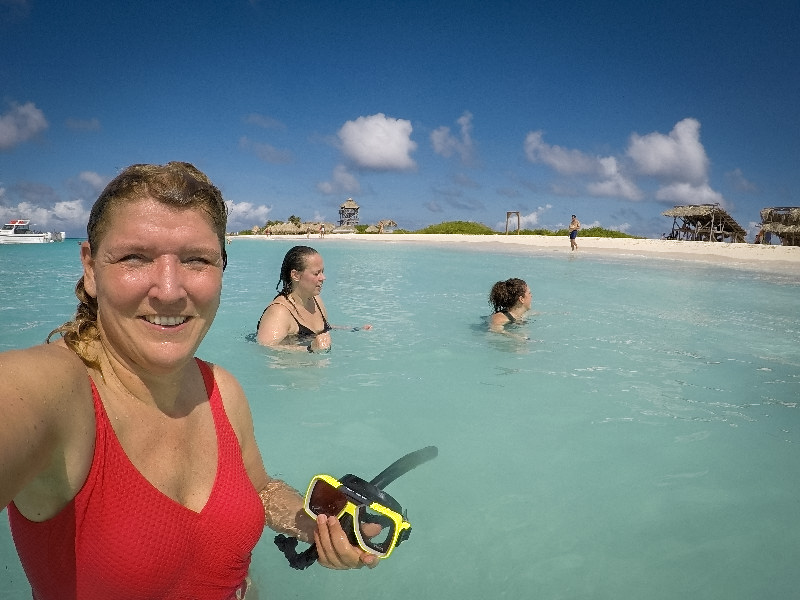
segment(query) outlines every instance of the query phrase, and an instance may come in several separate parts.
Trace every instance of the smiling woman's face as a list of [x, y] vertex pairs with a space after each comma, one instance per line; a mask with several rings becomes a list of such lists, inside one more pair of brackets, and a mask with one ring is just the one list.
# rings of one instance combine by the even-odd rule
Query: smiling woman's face
[[93, 253], [85, 242], [81, 249], [86, 291], [98, 302], [98, 326], [104, 350], [130, 368], [155, 373], [172, 372], [191, 359], [211, 325], [219, 305], [222, 282], [222, 248], [208, 216], [198, 209], [176, 209], [151, 199], [146, 199], [118, 205], [111, 210], [107, 229]]

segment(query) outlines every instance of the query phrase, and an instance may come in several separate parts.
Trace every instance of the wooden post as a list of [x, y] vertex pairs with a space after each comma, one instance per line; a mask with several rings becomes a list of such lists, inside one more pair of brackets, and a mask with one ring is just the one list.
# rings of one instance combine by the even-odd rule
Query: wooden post
[[517, 219], [517, 235], [520, 231], [520, 215], [519, 211], [507, 211], [506, 223], [505, 230], [505, 234], [508, 235], [508, 226], [509, 220], [512, 215], [516, 215]]

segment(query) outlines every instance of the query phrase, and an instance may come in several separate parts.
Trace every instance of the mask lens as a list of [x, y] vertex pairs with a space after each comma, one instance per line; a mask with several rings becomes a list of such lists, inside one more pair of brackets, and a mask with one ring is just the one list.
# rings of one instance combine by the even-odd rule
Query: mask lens
[[322, 515], [338, 517], [346, 506], [347, 502], [346, 496], [333, 487], [324, 480], [318, 479], [314, 484], [309, 496], [308, 502], [309, 510], [316, 515]]
[[367, 506], [360, 506], [358, 512], [359, 522], [361, 537], [365, 546], [373, 550], [380, 555], [386, 554], [390, 547], [394, 537], [395, 525], [392, 519], [374, 510]]

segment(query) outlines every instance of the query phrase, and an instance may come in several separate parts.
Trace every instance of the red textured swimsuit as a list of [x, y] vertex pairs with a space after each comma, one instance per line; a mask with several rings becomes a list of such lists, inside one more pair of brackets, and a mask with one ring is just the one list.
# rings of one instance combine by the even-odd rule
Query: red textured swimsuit
[[218, 451], [217, 473], [207, 504], [198, 514], [160, 493], [130, 462], [114, 432], [93, 382], [92, 389], [96, 420], [96, 437], [93, 461], [85, 483], [74, 499], [54, 517], [44, 522], [33, 522], [23, 517], [12, 503], [8, 508], [13, 538], [36, 600], [150, 600], [154, 599], [219, 600], [235, 598], [247, 574], [252, 551], [264, 528], [263, 505], [245, 470], [238, 440], [224, 410], [222, 400], [210, 367], [198, 359], [205, 383], [216, 430]]

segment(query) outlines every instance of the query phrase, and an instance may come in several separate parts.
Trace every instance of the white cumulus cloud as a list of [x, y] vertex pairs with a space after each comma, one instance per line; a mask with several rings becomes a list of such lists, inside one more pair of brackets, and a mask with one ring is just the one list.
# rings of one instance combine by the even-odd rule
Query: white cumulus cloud
[[685, 182], [676, 182], [661, 187], [656, 193], [656, 199], [667, 202], [671, 202], [677, 205], [690, 204], [713, 204], [717, 203], [724, 207], [725, 205], [724, 197], [720, 193], [715, 191], [707, 184], [695, 185]]
[[600, 196], [621, 197], [632, 201], [640, 200], [643, 196], [636, 184], [622, 173], [616, 157], [605, 157], [593, 156], [576, 149], [567, 149], [560, 146], [545, 144], [541, 130], [528, 133], [525, 140], [524, 147], [529, 162], [545, 164], [563, 175], [574, 175], [591, 177], [596, 180], [587, 184], [586, 191], [593, 196]]
[[[700, 124], [696, 119], [686, 118], [677, 123], [668, 134], [653, 132], [645, 135], [631, 134], [624, 156], [594, 156], [577, 149], [569, 149], [545, 143], [541, 130], [528, 133], [523, 147], [529, 162], [545, 164], [557, 172], [573, 178], [551, 186], [555, 193], [562, 195], [577, 193], [568, 186], [588, 180], [584, 191], [592, 196], [621, 198], [633, 201], [642, 200], [645, 195], [639, 185], [641, 178], [654, 178], [659, 186], [654, 196], [657, 201], [687, 204], [718, 203], [724, 205], [724, 197], [709, 186], [709, 160], [700, 139]], [[749, 183], [736, 171], [728, 176], [743, 188]]]
[[316, 187], [323, 194], [343, 194], [353, 195], [358, 194], [361, 190], [360, 184], [354, 175], [348, 171], [344, 165], [337, 165], [334, 169], [331, 181], [323, 182], [319, 182]]
[[9, 111], [0, 116], [0, 150], [7, 150], [33, 137], [48, 128], [48, 123], [43, 112], [34, 105], [31, 101], [23, 105], [12, 103]]
[[411, 157], [411, 153], [416, 150], [417, 144], [411, 140], [412, 126], [409, 120], [391, 118], [381, 113], [360, 117], [353, 121], [347, 121], [338, 132], [342, 152], [359, 168], [381, 171], [408, 170], [416, 167], [416, 163]]
[[450, 128], [446, 126], [441, 126], [432, 132], [430, 137], [435, 152], [447, 158], [457, 153], [461, 158], [462, 163], [467, 164], [473, 161], [475, 149], [472, 137], [472, 122], [473, 116], [470, 112], [466, 111], [457, 121], [460, 128], [460, 137], [457, 137], [452, 134]]
[[753, 183], [746, 179], [741, 169], [737, 168], [725, 174], [726, 178], [737, 191], [752, 193], [758, 192], [758, 187]]
[[273, 209], [263, 205], [255, 205], [249, 202], [239, 202], [227, 201], [226, 205], [228, 209], [228, 230], [232, 230], [251, 227], [255, 225], [263, 225], [268, 219], [269, 212]]
[[71, 225], [80, 224], [85, 230], [85, 224], [88, 223], [90, 210], [85, 207], [83, 200], [77, 199], [68, 201], [60, 201], [55, 204], [52, 210], [52, 214], [55, 220], [64, 222]]
[[79, 174], [78, 179], [82, 182], [89, 185], [93, 190], [99, 194], [109, 181], [102, 176], [95, 172], [89, 171], [84, 171]]
[[603, 157], [598, 160], [602, 180], [587, 184], [587, 190], [592, 196], [615, 197], [619, 197], [634, 201], [642, 200], [643, 196], [642, 192], [633, 181], [626, 177], [620, 172], [616, 158], [612, 157]]
[[535, 163], [543, 163], [560, 173], [568, 175], [579, 174], [595, 174], [598, 170], [597, 159], [582, 152], [574, 149], [570, 150], [557, 146], [550, 145], [544, 142], [542, 130], [529, 133], [526, 137], [524, 144], [525, 153], [529, 161]]
[[678, 122], [669, 134], [653, 132], [644, 136], [632, 133], [627, 153], [641, 173], [661, 179], [681, 181], [699, 185], [707, 182], [709, 161], [700, 139], [700, 123], [691, 117]]

